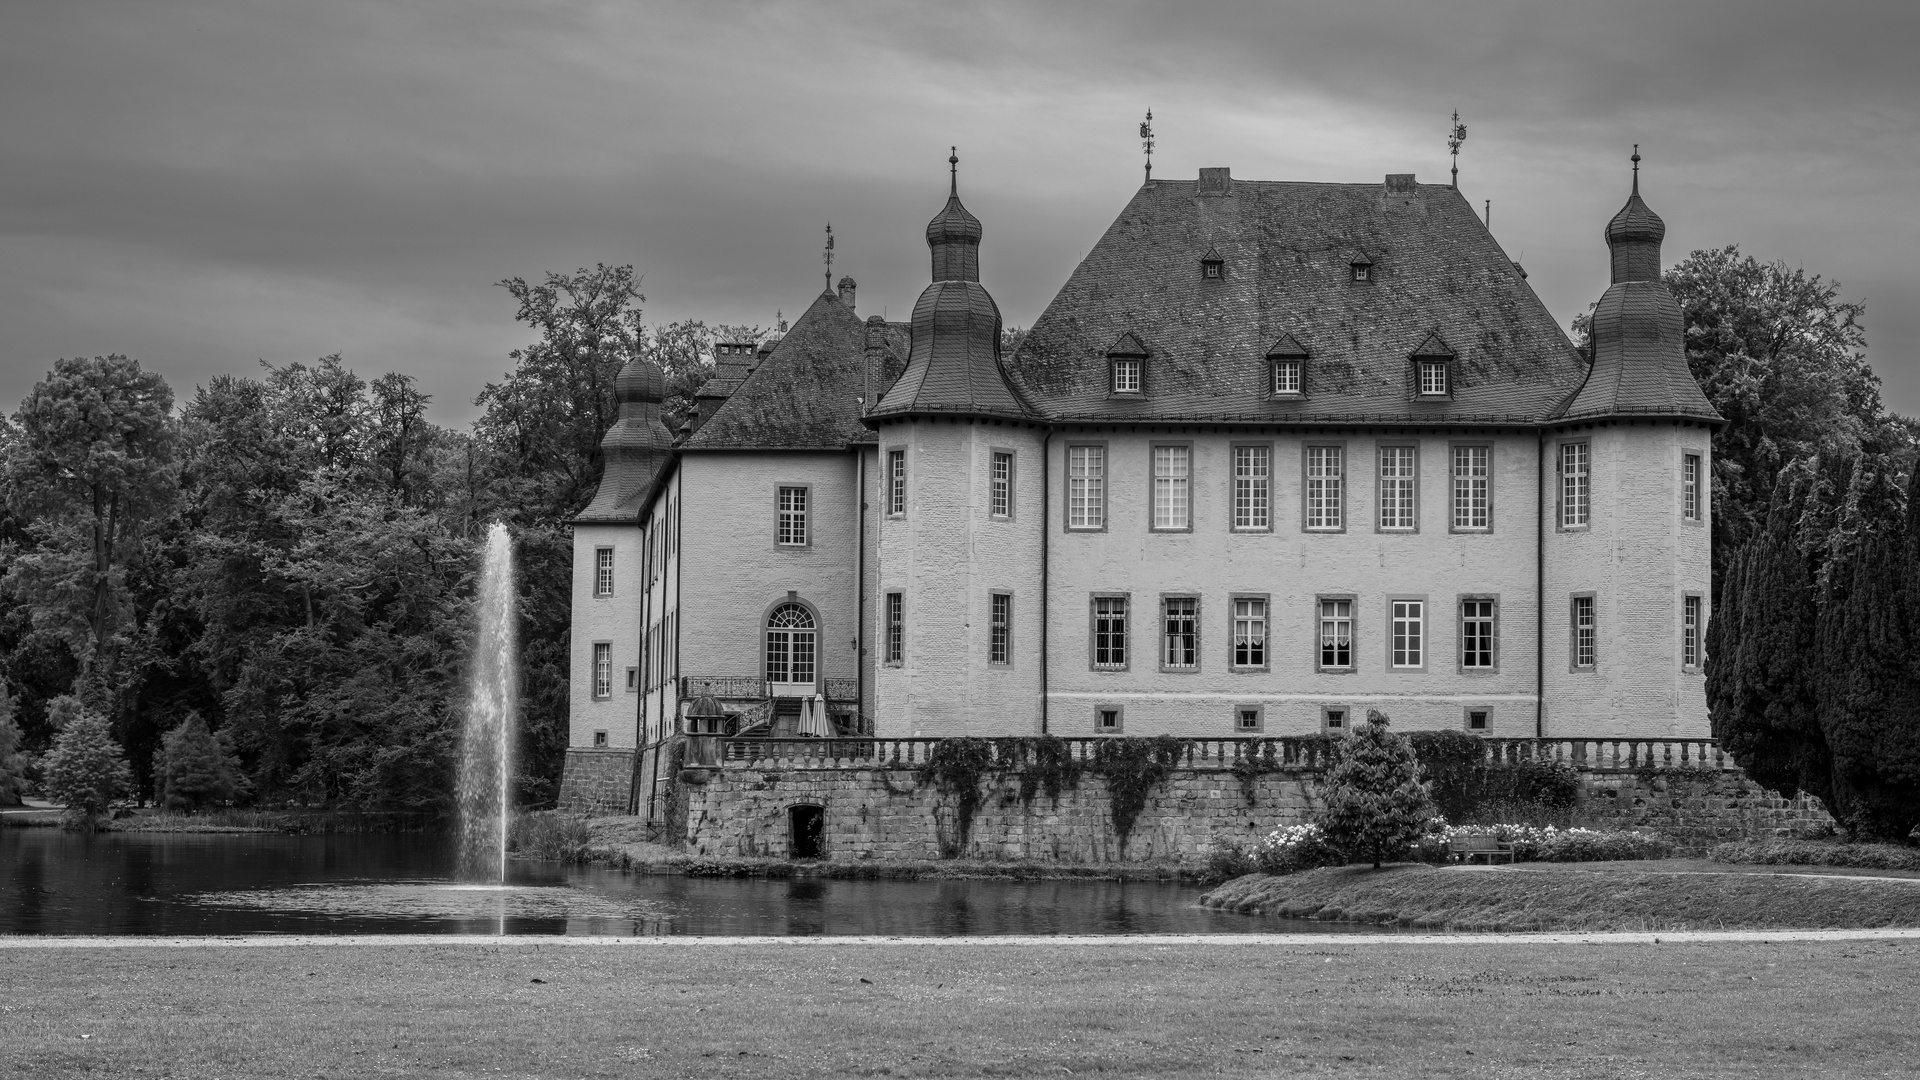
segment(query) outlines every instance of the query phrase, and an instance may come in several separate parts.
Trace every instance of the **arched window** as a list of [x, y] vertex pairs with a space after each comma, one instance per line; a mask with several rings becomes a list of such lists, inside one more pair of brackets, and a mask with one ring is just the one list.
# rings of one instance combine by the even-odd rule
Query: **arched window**
[[816, 626], [813, 616], [804, 606], [788, 602], [775, 608], [768, 619], [766, 635], [766, 656], [767, 680], [772, 683], [803, 684], [815, 682]]

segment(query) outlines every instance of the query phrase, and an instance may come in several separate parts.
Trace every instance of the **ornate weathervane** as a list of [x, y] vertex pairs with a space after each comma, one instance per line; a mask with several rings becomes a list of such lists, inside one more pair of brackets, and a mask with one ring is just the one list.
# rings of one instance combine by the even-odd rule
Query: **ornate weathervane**
[[1452, 158], [1452, 186], [1457, 189], [1458, 167], [1458, 156], [1460, 147], [1467, 137], [1467, 129], [1465, 124], [1461, 122], [1457, 109], [1452, 114], [1452, 125], [1448, 139], [1448, 144]]
[[833, 262], [833, 254], [835, 243], [830, 222], [825, 227], [825, 242], [823, 252], [823, 260], [825, 267], [826, 288], [830, 293], [832, 289], [831, 267]]
[[1146, 114], [1144, 121], [1139, 126], [1139, 135], [1145, 156], [1145, 178], [1150, 182], [1152, 164], [1151, 160], [1154, 147], [1154, 135], [1151, 127], [1152, 115], [1150, 108]]

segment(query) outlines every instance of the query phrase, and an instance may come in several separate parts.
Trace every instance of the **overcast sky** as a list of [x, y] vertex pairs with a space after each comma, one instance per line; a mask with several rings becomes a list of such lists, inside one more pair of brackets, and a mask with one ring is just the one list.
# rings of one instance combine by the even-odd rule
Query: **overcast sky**
[[1920, 178], [1920, 3], [1572, 2], [813, 4], [327, 0], [320, 2], [8, 0], [0, 23], [0, 405], [8, 412], [57, 357], [125, 352], [164, 374], [182, 400], [210, 376], [341, 353], [366, 378], [395, 369], [417, 377], [441, 423], [471, 421], [474, 396], [528, 337], [498, 279], [613, 262], [643, 271], [647, 318], [766, 323], [802, 310], [821, 287], [820, 230], [830, 220], [838, 240], [834, 271], [860, 280], [859, 311], [903, 317], [928, 278], [922, 227], [945, 198], [947, 146], [960, 146], [962, 198], [985, 225], [981, 275], [1010, 324], [1029, 325], [1141, 182], [1137, 121], [1153, 108], [1162, 179], [1226, 165], [1240, 178], [1374, 182], [1390, 171], [1445, 181], [1447, 115], [1457, 107], [1468, 126], [1460, 186], [1476, 207], [1491, 198], [1494, 232], [1564, 326], [1606, 287], [1602, 226], [1626, 197], [1631, 144], [1641, 144], [1644, 196], [1667, 221], [1666, 261], [1725, 243], [1835, 279], [1866, 306], [1871, 359], [1893, 408], [1920, 414], [1920, 214], [1913, 191]]

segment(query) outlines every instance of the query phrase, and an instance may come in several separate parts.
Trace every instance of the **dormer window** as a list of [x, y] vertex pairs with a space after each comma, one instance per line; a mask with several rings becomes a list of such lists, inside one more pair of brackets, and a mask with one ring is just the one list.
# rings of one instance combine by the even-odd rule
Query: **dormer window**
[[1143, 393], [1147, 350], [1135, 335], [1129, 332], [1123, 334], [1107, 351], [1110, 369], [1110, 392], [1114, 395], [1124, 395], [1137, 396]]
[[1356, 253], [1350, 258], [1350, 280], [1356, 283], [1370, 283], [1374, 280], [1373, 275], [1373, 262], [1366, 254]]
[[1411, 355], [1414, 394], [1421, 399], [1449, 399], [1453, 393], [1452, 366], [1455, 356], [1454, 352], [1436, 332], [1430, 332]]
[[1215, 248], [1210, 247], [1201, 257], [1202, 277], [1208, 280], [1216, 280], [1224, 277], [1224, 259]]
[[1307, 358], [1307, 350], [1290, 334], [1283, 333], [1267, 350], [1266, 358], [1270, 366], [1269, 394], [1277, 398], [1293, 398], [1302, 397], [1304, 393], [1304, 365]]

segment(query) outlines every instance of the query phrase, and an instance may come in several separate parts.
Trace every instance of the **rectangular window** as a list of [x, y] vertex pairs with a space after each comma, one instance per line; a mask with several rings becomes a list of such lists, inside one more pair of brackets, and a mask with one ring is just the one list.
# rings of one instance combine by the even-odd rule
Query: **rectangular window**
[[1560, 459], [1561, 495], [1561, 527], [1586, 527], [1589, 521], [1589, 443], [1562, 443]]
[[778, 494], [778, 543], [783, 546], [805, 546], [807, 542], [807, 489], [803, 487], [780, 487]]
[[1328, 599], [1319, 601], [1319, 665], [1322, 670], [1346, 670], [1352, 667], [1352, 601], [1345, 599]]
[[1577, 596], [1572, 599], [1572, 666], [1579, 669], [1594, 668], [1596, 659], [1594, 596]]
[[1343, 448], [1336, 446], [1311, 446], [1306, 448], [1306, 528], [1310, 530], [1340, 530], [1343, 526]]
[[614, 593], [614, 549], [610, 547], [596, 548], [595, 574], [593, 594], [597, 597], [611, 597]]
[[999, 518], [1010, 518], [1012, 511], [1012, 486], [1014, 455], [1009, 452], [993, 452], [991, 456], [990, 499], [990, 515]]
[[626, 670], [626, 688], [627, 692], [637, 692], [639, 688], [639, 667], [628, 667]]
[[991, 593], [989, 599], [990, 603], [989, 620], [989, 664], [1006, 665], [1011, 663], [1011, 593]]
[[1700, 455], [1690, 453], [1683, 455], [1682, 478], [1683, 518], [1689, 521], [1697, 521], [1701, 519], [1699, 492], [1700, 483]]
[[1116, 734], [1122, 732], [1122, 712], [1120, 708], [1107, 706], [1096, 709], [1096, 732], [1103, 734]]
[[1490, 728], [1490, 710], [1484, 709], [1469, 709], [1466, 713], [1468, 731], [1483, 732]]
[[888, 459], [886, 479], [887, 485], [887, 515], [892, 516], [904, 515], [906, 507], [906, 455], [904, 450], [893, 450], [888, 452]]
[[1683, 666], [1691, 669], [1700, 667], [1701, 641], [1701, 620], [1702, 598], [1698, 595], [1686, 595], [1683, 600], [1682, 657]]
[[1237, 733], [1259, 733], [1262, 729], [1262, 711], [1260, 707], [1254, 706], [1241, 706], [1235, 708], [1235, 729]]
[[1454, 446], [1452, 451], [1452, 527], [1456, 530], [1484, 530], [1490, 527], [1490, 446]]
[[904, 595], [900, 592], [888, 592], [886, 596], [886, 619], [885, 662], [889, 664], [902, 664], [904, 656]]
[[1198, 659], [1197, 634], [1197, 599], [1190, 597], [1170, 597], [1163, 600], [1164, 630], [1163, 664], [1166, 668], [1188, 670], [1197, 667]]
[[1301, 381], [1302, 365], [1299, 359], [1273, 361], [1273, 393], [1277, 395], [1297, 395], [1302, 392]]
[[1345, 734], [1346, 728], [1347, 709], [1338, 707], [1330, 707], [1323, 710], [1324, 725], [1327, 731], [1332, 734]]
[[1470, 599], [1461, 601], [1461, 618], [1462, 668], [1471, 671], [1491, 671], [1494, 667], [1494, 601], [1489, 599]]
[[1390, 600], [1391, 638], [1391, 666], [1395, 668], [1417, 668], [1423, 666], [1424, 602], [1415, 600]]
[[1141, 393], [1142, 362], [1138, 359], [1114, 359], [1113, 364], [1113, 393]]
[[1234, 600], [1233, 623], [1233, 663], [1235, 667], [1248, 668], [1264, 667], [1267, 663], [1267, 601], [1259, 598], [1239, 598]]
[[1233, 448], [1234, 460], [1234, 516], [1233, 527], [1238, 530], [1264, 530], [1271, 527], [1270, 510], [1271, 484], [1271, 448], [1267, 446], [1237, 446]]
[[1096, 597], [1093, 601], [1093, 663], [1095, 668], [1112, 669], [1124, 669], [1128, 664], [1127, 643], [1127, 599], [1123, 597]]
[[607, 698], [611, 696], [612, 676], [611, 643], [593, 643], [592, 650], [592, 697], [597, 698]]
[[1184, 446], [1158, 446], [1153, 448], [1153, 528], [1157, 530], [1181, 530], [1190, 527], [1190, 472], [1191, 448]]
[[1069, 446], [1069, 484], [1068, 529], [1100, 529], [1104, 527], [1105, 492], [1104, 485], [1104, 446]]
[[1379, 527], [1383, 530], [1412, 530], [1415, 526], [1416, 450], [1410, 446], [1387, 446], [1379, 448]]
[[608, 738], [608, 732], [605, 730], [596, 730], [593, 734], [593, 746], [596, 748], [604, 748], [609, 745]]
[[1448, 365], [1442, 361], [1422, 361], [1418, 363], [1419, 393], [1424, 396], [1445, 396], [1448, 392]]

